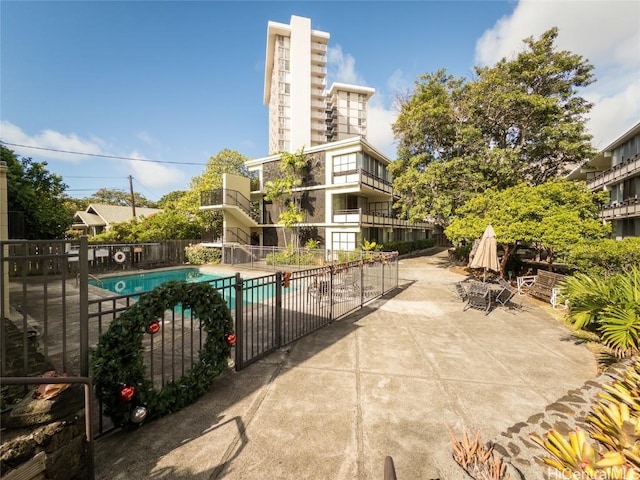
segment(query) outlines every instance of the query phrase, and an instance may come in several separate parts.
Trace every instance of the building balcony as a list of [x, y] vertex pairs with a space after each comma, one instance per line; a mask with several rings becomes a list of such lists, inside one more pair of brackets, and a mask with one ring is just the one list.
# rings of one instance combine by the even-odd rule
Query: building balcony
[[260, 221], [260, 215], [252, 202], [238, 191], [220, 188], [215, 190], [203, 191], [201, 194], [200, 209], [205, 210], [209, 209], [214, 210], [222, 210], [231, 214], [246, 225], [257, 226]]
[[361, 209], [349, 209], [345, 210], [334, 210], [332, 217], [333, 223], [340, 224], [356, 224], [360, 226], [373, 227], [389, 227], [412, 228], [431, 228], [433, 225], [427, 222], [413, 222], [390, 215], [386, 212], [365, 212]]
[[322, 76], [326, 76], [327, 72], [327, 71], [326, 67], [316, 66], [318, 65], [313, 65], [311, 68], [311, 73], [314, 75]]
[[311, 91], [311, 96], [313, 97], [320, 98], [324, 99], [325, 95], [324, 94], [324, 90], [322, 89], [316, 88], [312, 88]]
[[628, 159], [622, 163], [618, 164], [611, 168], [601, 173], [587, 183], [587, 187], [592, 191], [601, 189], [608, 185], [615, 183], [632, 176], [640, 172], [640, 154], [636, 154], [635, 156]]
[[368, 187], [378, 191], [393, 195], [393, 190], [392, 183], [386, 180], [376, 176], [360, 168], [358, 169], [342, 172], [333, 172], [333, 179], [332, 183], [335, 185], [350, 183], [357, 183]]
[[324, 110], [326, 109], [326, 105], [324, 101], [315, 99], [312, 99], [311, 103], [311, 107], [314, 108], [325, 111]]
[[314, 52], [326, 53], [327, 51], [327, 44], [316, 42], [311, 42], [311, 51]]
[[313, 134], [315, 135], [311, 135], [311, 140], [312, 142], [316, 142], [316, 144], [322, 144], [326, 141], [325, 139], [325, 135]]
[[311, 56], [311, 60], [313, 64], [321, 66], [326, 66], [326, 55], [312, 54]]
[[628, 199], [621, 202], [614, 202], [604, 206], [601, 213], [601, 217], [606, 220], [619, 220], [621, 219], [640, 216], [640, 200], [637, 195], [634, 198]]

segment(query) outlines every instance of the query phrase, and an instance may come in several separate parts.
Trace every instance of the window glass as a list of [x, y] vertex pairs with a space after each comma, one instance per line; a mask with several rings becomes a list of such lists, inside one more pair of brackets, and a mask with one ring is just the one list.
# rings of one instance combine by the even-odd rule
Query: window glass
[[352, 232], [334, 232], [332, 235], [332, 251], [351, 251], [355, 250], [356, 246], [356, 233]]

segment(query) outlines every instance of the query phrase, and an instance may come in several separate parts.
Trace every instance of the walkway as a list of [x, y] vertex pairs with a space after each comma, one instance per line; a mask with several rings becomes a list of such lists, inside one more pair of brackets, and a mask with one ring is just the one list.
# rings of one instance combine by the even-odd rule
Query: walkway
[[525, 420], [597, 374], [593, 355], [570, 339], [568, 331], [535, 305], [525, 302], [522, 311], [495, 310], [488, 316], [473, 310], [462, 312], [462, 303], [454, 295], [453, 283], [462, 277], [448, 270], [446, 253], [400, 261], [401, 292], [326, 327], [242, 371], [221, 376], [210, 393], [189, 408], [129, 432], [121, 432], [96, 442], [97, 478], [113, 480], [157, 478], [170, 479], [382, 479], [384, 456], [393, 455], [399, 480], [430, 479], [454, 480], [464, 477], [451, 458], [449, 427], [459, 433], [463, 425], [479, 429], [484, 440], [492, 439], [516, 423]]

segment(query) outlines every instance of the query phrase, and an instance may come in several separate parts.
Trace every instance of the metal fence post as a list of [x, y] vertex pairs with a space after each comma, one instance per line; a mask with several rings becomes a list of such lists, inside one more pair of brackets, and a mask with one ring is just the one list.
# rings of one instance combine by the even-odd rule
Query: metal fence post
[[333, 320], [333, 309], [334, 305], [333, 298], [333, 288], [334, 268], [335, 264], [331, 264], [329, 271], [330, 270], [329, 295], [329, 322], [330, 324]]
[[283, 275], [281, 271], [277, 271], [275, 275], [275, 335], [276, 347], [279, 348], [282, 344], [282, 321], [283, 317], [282, 313], [282, 287], [283, 289], [282, 280]]
[[361, 256], [361, 261], [359, 262], [360, 268], [360, 307], [362, 308], [364, 301], [364, 261], [362, 257]]
[[385, 264], [385, 260], [381, 260], [381, 294], [384, 295], [385, 291], [385, 281], [384, 283], [385, 275], [385, 267], [384, 269]]
[[238, 271], [235, 275], [235, 327], [236, 337], [235, 366], [237, 371], [243, 368], [243, 354], [245, 337], [244, 333], [243, 310], [243, 281]]
[[79, 255], [79, 310], [80, 332], [80, 376], [85, 377], [89, 377], [89, 356], [88, 313], [88, 240], [86, 234], [79, 237], [80, 242]]
[[396, 288], [400, 287], [399, 286], [399, 260], [398, 256], [395, 257], [396, 275]]

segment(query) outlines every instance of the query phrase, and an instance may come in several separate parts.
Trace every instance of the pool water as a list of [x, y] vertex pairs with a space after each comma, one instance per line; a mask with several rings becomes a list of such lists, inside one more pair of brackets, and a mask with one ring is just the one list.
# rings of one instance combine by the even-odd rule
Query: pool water
[[123, 295], [147, 292], [164, 283], [175, 280], [179, 281], [196, 282], [211, 281], [230, 276], [228, 275], [203, 274], [196, 268], [187, 268], [157, 272], [148, 272], [103, 278], [99, 282], [94, 280], [90, 280], [89, 284], [108, 290], [119, 295]]
[[[208, 282], [221, 293], [230, 309], [235, 309], [235, 288], [231, 288], [235, 283], [235, 279], [229, 275], [203, 273], [197, 268], [186, 268], [157, 272], [149, 272], [102, 278], [99, 282], [90, 278], [89, 284], [109, 291], [119, 295], [139, 294], [150, 291], [160, 285], [169, 281], [185, 281], [190, 283], [201, 282]], [[243, 304], [257, 303], [275, 297], [275, 287], [274, 283], [263, 285], [253, 285], [252, 280], [245, 280], [246, 289], [244, 293]], [[225, 279], [223, 282], [215, 280]]]

